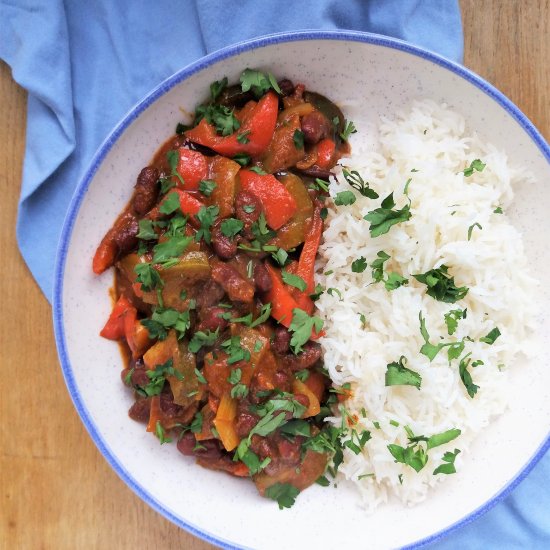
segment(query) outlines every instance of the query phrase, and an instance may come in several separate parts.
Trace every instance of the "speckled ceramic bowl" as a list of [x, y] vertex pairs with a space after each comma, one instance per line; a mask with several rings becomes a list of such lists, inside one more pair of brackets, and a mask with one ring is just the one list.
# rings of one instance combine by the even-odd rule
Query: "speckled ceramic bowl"
[[[244, 43], [211, 54], [165, 81], [130, 112], [100, 148], [76, 192], [63, 231], [57, 264], [54, 304], [55, 331], [62, 367], [72, 399], [93, 440], [120, 477], [145, 501], [176, 524], [209, 541], [225, 547], [284, 548], [303, 546], [310, 548], [332, 548], [350, 545], [373, 548], [425, 544], [471, 520], [512, 490], [547, 449], [550, 412], [550, 373], [542, 357], [528, 365], [528, 369], [515, 369], [516, 399], [509, 411], [488, 429], [467, 458], [461, 472], [435, 490], [425, 503], [409, 509], [390, 503], [369, 517], [360, 509], [355, 491], [341, 483], [337, 490], [314, 486], [303, 493], [291, 510], [279, 511], [273, 502], [259, 497], [252, 483], [200, 468], [170, 445], [159, 446], [158, 440], [126, 416], [132, 397], [120, 382], [121, 358], [116, 345], [97, 336], [112, 306], [107, 292], [112, 283], [111, 275], [93, 276], [90, 262], [99, 240], [128, 200], [137, 175], [182, 117], [182, 109], [192, 111], [212, 81], [227, 76], [234, 82], [245, 67], [261, 68], [299, 82], [335, 100], [363, 132], [381, 115], [390, 116], [416, 98], [429, 98], [446, 103], [466, 116], [470, 128], [509, 153], [512, 162], [530, 169], [539, 183], [518, 193], [511, 217], [526, 236], [526, 248], [536, 276], [544, 281], [550, 261], [550, 248], [545, 244], [550, 227], [546, 212], [550, 191], [548, 185], [550, 150], [536, 129], [508, 99], [473, 73], [434, 54], [396, 40], [353, 32], [308, 32], [276, 35]], [[541, 331], [550, 334], [548, 317], [541, 320]], [[548, 313], [550, 301], [547, 289], [541, 298]], [[508, 460], [493, 460], [505, 455]]]

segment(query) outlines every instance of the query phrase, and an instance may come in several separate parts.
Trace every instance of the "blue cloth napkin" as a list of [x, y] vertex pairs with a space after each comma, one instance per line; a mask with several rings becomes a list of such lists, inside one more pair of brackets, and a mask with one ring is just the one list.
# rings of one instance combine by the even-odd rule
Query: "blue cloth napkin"
[[[457, 61], [462, 61], [462, 34], [460, 12], [457, 0], [265, 0], [261, 2], [250, 0], [158, 0], [96, 0], [89, 2], [74, 0], [0, 0], [0, 57], [11, 66], [15, 80], [28, 91], [26, 151], [17, 232], [20, 249], [30, 269], [47, 297], [51, 300], [55, 252], [62, 224], [73, 191], [97, 148], [111, 129], [139, 99], [168, 76], [205, 54], [241, 40], [280, 31], [311, 29], [347, 29], [368, 31], [404, 39]], [[431, 546], [438, 549], [469, 548], [550, 548], [550, 496], [546, 490], [550, 476], [550, 456], [547, 456], [509, 497], [481, 518]]]

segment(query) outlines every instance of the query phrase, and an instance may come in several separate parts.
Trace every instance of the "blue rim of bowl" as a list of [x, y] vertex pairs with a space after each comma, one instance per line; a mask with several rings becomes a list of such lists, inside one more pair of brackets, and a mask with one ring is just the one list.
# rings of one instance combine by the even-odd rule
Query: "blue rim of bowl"
[[[460, 76], [491, 97], [515, 119], [541, 151], [546, 160], [550, 162], [550, 148], [542, 136], [526, 116], [503, 94], [476, 74], [466, 68], [435, 53], [400, 40], [370, 33], [351, 31], [308, 31], [272, 34], [241, 42], [209, 54], [179, 71], [164, 81], [131, 109], [100, 146], [75, 191], [64, 222], [56, 258], [53, 301], [53, 315], [56, 344], [64, 378], [76, 410], [97, 447], [120, 478], [145, 502], [169, 520], [201, 539], [224, 548], [245, 548], [208, 533], [176, 516], [153, 497], [130, 475], [109, 449], [90, 416], [88, 411], [79, 394], [68, 357], [63, 322], [63, 287], [65, 266], [72, 232], [77, 215], [89, 186], [102, 162], [125, 130], [148, 107], [172, 88], [194, 74], [224, 59], [254, 49], [280, 43], [309, 40], [335, 40], [361, 42], [402, 51], [432, 62]], [[550, 447], [550, 433], [531, 458], [512, 480], [484, 504], [460, 520], [429, 536], [416, 541], [403, 548], [418, 548], [439, 540], [483, 515], [498, 502], [505, 498], [529, 473]]]

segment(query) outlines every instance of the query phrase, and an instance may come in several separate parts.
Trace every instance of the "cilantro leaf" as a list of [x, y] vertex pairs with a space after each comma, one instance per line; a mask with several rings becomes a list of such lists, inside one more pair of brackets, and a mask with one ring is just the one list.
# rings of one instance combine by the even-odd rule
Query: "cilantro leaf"
[[211, 234], [210, 229], [217, 217], [219, 213], [219, 206], [207, 206], [209, 207], [202, 206], [196, 216], [199, 221], [201, 225], [195, 236], [195, 239], [198, 243], [202, 237], [207, 244], [211, 244]]
[[210, 196], [217, 186], [216, 182], [213, 180], [201, 180], [199, 183], [199, 191], [204, 195], [208, 197]]
[[474, 227], [478, 227], [481, 231], [483, 229], [481, 225], [477, 222], [473, 224], [468, 228], [467, 236], [467, 240], [469, 241], [471, 240], [472, 232], [474, 228]]
[[283, 282], [298, 289], [303, 292], [307, 289], [307, 284], [302, 277], [291, 273], [283, 269], [281, 272]]
[[334, 198], [334, 204], [338, 206], [345, 205], [350, 205], [356, 203], [356, 197], [353, 192], [349, 191], [342, 191], [338, 192]]
[[413, 468], [418, 473], [426, 464], [429, 457], [423, 447], [412, 445], [405, 448], [396, 444], [389, 444], [387, 447], [397, 463], [403, 463]]
[[462, 381], [466, 389], [469, 396], [473, 398], [477, 392], [480, 387], [474, 384], [471, 375], [467, 369], [471, 360], [469, 357], [470, 354], [466, 354], [461, 360], [459, 364], [459, 374]]
[[453, 303], [465, 297], [469, 290], [468, 287], [455, 287], [454, 278], [448, 275], [448, 266], [442, 265], [438, 268], [430, 270], [423, 274], [419, 274], [413, 275], [414, 278], [428, 287], [427, 294], [437, 300], [448, 303]]
[[270, 73], [265, 74], [260, 71], [246, 68], [240, 76], [241, 88], [242, 92], [252, 91], [254, 95], [258, 98], [271, 89], [280, 95], [282, 93], [273, 75]]
[[294, 132], [293, 137], [293, 141], [296, 149], [304, 149], [304, 135], [302, 131], [297, 129]]
[[159, 208], [160, 213], [168, 215], [171, 214], [180, 208], [180, 199], [178, 193], [173, 192], [167, 195]]
[[364, 272], [367, 267], [367, 262], [365, 257], [361, 256], [352, 262], [351, 266], [352, 272], [356, 273], [360, 273]]
[[169, 437], [165, 437], [165, 431], [160, 421], [156, 422], [155, 430], [155, 434], [159, 440], [161, 445], [165, 443], [169, 443], [173, 440]]
[[430, 436], [427, 440], [427, 450], [445, 444], [453, 440], [458, 437], [461, 433], [461, 429], [454, 428], [441, 433]]
[[293, 506], [296, 498], [300, 492], [296, 487], [288, 483], [282, 483], [278, 482], [265, 489], [265, 496], [278, 502], [279, 509], [289, 508]]
[[240, 123], [234, 114], [234, 109], [231, 109], [227, 106], [215, 104], [199, 105], [195, 113], [195, 123], [197, 124], [204, 118], [209, 124], [213, 125], [218, 135], [227, 136], [232, 134], [240, 128]]
[[228, 237], [232, 238], [236, 236], [243, 228], [244, 224], [241, 220], [234, 218], [227, 218], [222, 221], [221, 226], [221, 233]]
[[139, 221], [139, 231], [136, 237], [143, 240], [154, 240], [158, 239], [158, 236], [154, 229], [153, 221], [149, 219], [143, 219]]
[[353, 134], [357, 132], [357, 130], [353, 122], [346, 119], [345, 122], [344, 130], [340, 134], [341, 139], [344, 141], [348, 141], [349, 138], [351, 134]]
[[350, 186], [358, 191], [361, 195], [371, 199], [375, 199], [380, 196], [374, 190], [370, 188], [369, 183], [364, 181], [358, 172], [354, 170], [351, 171], [346, 168], [342, 168], [342, 173], [347, 182]]
[[189, 351], [193, 353], [197, 353], [202, 347], [209, 347], [213, 345], [219, 335], [219, 328], [215, 332], [209, 331], [198, 331], [194, 333], [192, 338], [189, 343], [188, 347]]
[[161, 264], [170, 260], [180, 257], [192, 241], [194, 238], [183, 235], [178, 235], [169, 238], [167, 241], [157, 244], [153, 249], [154, 254], [152, 262], [155, 264]]
[[293, 316], [289, 328], [289, 330], [292, 334], [290, 346], [294, 354], [299, 354], [302, 350], [304, 344], [310, 339], [313, 329], [317, 334], [322, 330], [323, 324], [323, 320], [315, 316], [309, 316], [304, 310], [295, 307], [292, 312]]
[[395, 203], [393, 199], [393, 191], [381, 202], [381, 207], [369, 212], [363, 218], [371, 223], [369, 229], [371, 237], [377, 237], [388, 232], [393, 225], [409, 220], [411, 216], [409, 204], [398, 210], [393, 210]]
[[418, 373], [410, 369], [406, 368], [404, 364], [407, 359], [402, 355], [398, 362], [393, 362], [387, 365], [387, 370], [385, 374], [385, 386], [404, 385], [410, 385], [420, 389], [422, 378]]
[[151, 263], [139, 263], [134, 268], [134, 270], [137, 275], [136, 282], [141, 283], [141, 288], [145, 293], [153, 290], [156, 288], [162, 288], [164, 284], [158, 272]]
[[442, 474], [447, 474], [447, 475], [451, 474], [456, 473], [456, 469], [454, 464], [456, 457], [461, 451], [455, 448], [453, 452], [447, 452], [443, 455], [442, 459], [445, 463], [439, 465], [433, 472], [433, 475]]
[[473, 175], [474, 171], [482, 172], [486, 165], [479, 159], [474, 159], [467, 168], [463, 170], [463, 173], [465, 177], [469, 177], [469, 176]]
[[377, 259], [373, 261], [371, 265], [372, 269], [372, 277], [374, 282], [379, 282], [383, 280], [384, 268], [384, 263], [391, 257], [384, 251], [379, 251], [377, 254]]
[[444, 319], [447, 329], [449, 335], [453, 335], [456, 330], [458, 326], [458, 321], [461, 319], [465, 319], [467, 314], [467, 309], [461, 310], [463, 309], [455, 309], [448, 312], [444, 314]]
[[211, 97], [212, 101], [215, 101], [224, 89], [227, 87], [228, 83], [228, 79], [229, 78], [225, 77], [220, 81], [215, 81], [210, 84], [210, 89]]
[[483, 342], [489, 345], [492, 345], [501, 334], [499, 329], [496, 327], [490, 331], [487, 335], [481, 338], [480, 337], [480, 342]]
[[408, 279], [394, 272], [389, 272], [387, 278], [384, 282], [385, 288], [389, 291], [394, 290], [404, 285], [408, 284]]

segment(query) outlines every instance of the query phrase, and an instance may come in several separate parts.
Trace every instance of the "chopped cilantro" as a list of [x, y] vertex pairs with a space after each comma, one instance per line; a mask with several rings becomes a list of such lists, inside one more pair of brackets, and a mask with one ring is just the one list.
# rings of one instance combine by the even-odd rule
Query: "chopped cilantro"
[[355, 204], [356, 200], [356, 197], [353, 192], [349, 191], [342, 191], [338, 192], [334, 198], [334, 204], [338, 206]]
[[480, 342], [483, 342], [489, 345], [492, 345], [501, 334], [499, 329], [496, 327], [490, 331], [487, 335], [481, 338], [480, 337]]
[[281, 272], [283, 282], [298, 289], [303, 292], [307, 289], [307, 284], [302, 277], [291, 273], [283, 269]]
[[293, 506], [296, 498], [300, 492], [296, 487], [288, 483], [278, 482], [268, 487], [265, 491], [265, 496], [278, 502], [279, 509], [289, 508]]
[[418, 373], [405, 367], [406, 358], [402, 355], [398, 362], [393, 362], [387, 365], [387, 370], [385, 376], [385, 386], [404, 385], [410, 385], [420, 389], [422, 378]]
[[210, 197], [212, 193], [215, 189], [217, 186], [216, 182], [212, 180], [201, 180], [199, 183], [199, 191], [204, 195], [208, 197]]
[[371, 237], [377, 237], [388, 232], [393, 225], [409, 220], [411, 216], [410, 209], [410, 204], [406, 205], [401, 209], [397, 210], [393, 210], [395, 204], [392, 191], [381, 203], [381, 207], [369, 212], [364, 218], [365, 220], [370, 222], [370, 226], [369, 229]]
[[448, 276], [448, 267], [444, 265], [439, 266], [441, 267], [430, 270], [423, 274], [419, 274], [413, 275], [414, 278], [428, 287], [427, 294], [437, 300], [448, 303], [453, 303], [465, 297], [469, 289], [466, 287], [457, 287], [454, 283], [454, 277]]
[[486, 165], [479, 159], [474, 159], [467, 168], [463, 170], [463, 173], [465, 177], [469, 177], [469, 176], [473, 175], [474, 171], [482, 172]]
[[294, 132], [293, 137], [293, 141], [296, 148], [297, 149], [304, 149], [304, 135], [302, 131], [297, 129]]
[[195, 236], [195, 239], [198, 243], [202, 237], [206, 243], [209, 244], [211, 243], [211, 234], [210, 230], [217, 217], [219, 213], [219, 206], [207, 206], [209, 207], [202, 206], [196, 216], [199, 221], [201, 225]]
[[357, 130], [353, 122], [346, 119], [343, 132], [340, 133], [340, 136], [343, 141], [348, 141], [349, 138], [351, 134], [353, 134], [357, 132]]
[[244, 224], [241, 220], [234, 218], [225, 218], [221, 223], [221, 233], [228, 237], [232, 238], [236, 236], [243, 228]]
[[442, 459], [444, 463], [439, 465], [433, 472], [433, 475], [442, 474], [451, 474], [456, 473], [456, 469], [454, 464], [456, 457], [461, 451], [455, 448], [453, 452], [448, 451], [443, 455]]
[[351, 267], [352, 272], [356, 273], [360, 273], [364, 272], [368, 265], [365, 257], [361, 256], [352, 262]]
[[313, 329], [317, 334], [322, 330], [323, 324], [323, 320], [315, 316], [309, 316], [304, 310], [295, 307], [292, 312], [293, 314], [292, 320], [290, 324], [289, 329], [292, 334], [290, 346], [294, 354], [299, 354], [302, 350], [304, 344], [310, 339]]
[[368, 198], [375, 199], [380, 196], [374, 190], [370, 188], [369, 183], [364, 181], [358, 172], [354, 170], [351, 171], [346, 168], [342, 168], [342, 173], [347, 182], [351, 187], [355, 189], [362, 195]]

